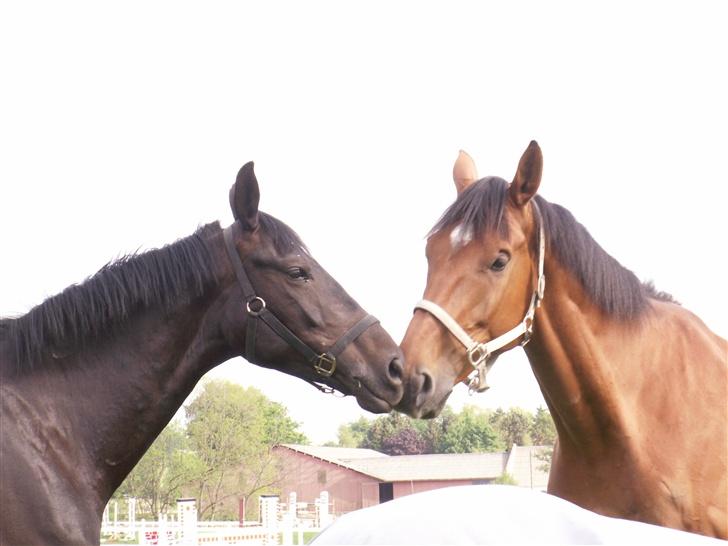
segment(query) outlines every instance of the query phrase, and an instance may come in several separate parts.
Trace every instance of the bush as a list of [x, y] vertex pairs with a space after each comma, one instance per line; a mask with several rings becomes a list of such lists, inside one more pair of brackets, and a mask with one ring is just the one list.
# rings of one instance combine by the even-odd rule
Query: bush
[[510, 473], [505, 472], [493, 482], [494, 484], [507, 485], [518, 485], [515, 479]]

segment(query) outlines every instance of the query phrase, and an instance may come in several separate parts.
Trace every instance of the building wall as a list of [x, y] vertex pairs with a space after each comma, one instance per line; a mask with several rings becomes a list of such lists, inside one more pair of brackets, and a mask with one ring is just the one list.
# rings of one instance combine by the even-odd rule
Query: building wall
[[367, 476], [367, 480], [362, 481], [361, 485], [362, 497], [362, 508], [373, 506], [379, 504], [379, 486], [380, 482], [371, 476]]
[[[415, 481], [393, 482], [393, 498], [396, 499], [410, 494], [427, 491], [444, 487], [467, 485], [472, 485], [474, 480], [432, 480], [430, 481]], [[370, 477], [370, 481], [362, 481], [361, 486], [363, 494], [362, 499], [362, 507], [372, 506], [380, 503], [379, 498], [379, 484], [384, 482], [378, 481]]]
[[[316, 457], [282, 446], [274, 448], [280, 459], [285, 477], [281, 487], [281, 494], [284, 502], [290, 492], [296, 492], [298, 502], [314, 502], [323, 490], [328, 492], [331, 504], [331, 512], [336, 515], [379, 504], [380, 500], [380, 484], [385, 482], [374, 477]], [[407, 481], [392, 482], [392, 495], [395, 499], [411, 494], [445, 487], [467, 485], [492, 482], [492, 478], [477, 480], [467, 479]]]
[[394, 499], [414, 493], [423, 492], [445, 487], [467, 485], [473, 485], [473, 480], [432, 480], [430, 481], [417, 481], [395, 482], [394, 485]]
[[286, 499], [290, 492], [296, 492], [298, 502], [313, 502], [319, 495], [321, 491], [327, 491], [332, 504], [331, 511], [337, 515], [379, 503], [379, 496], [378, 481], [371, 477], [362, 474], [353, 470], [282, 447], [275, 448], [280, 459], [285, 477], [281, 487], [282, 498]]
[[550, 448], [542, 446], [520, 446], [514, 445], [511, 450], [505, 470], [514, 478], [519, 486], [526, 487], [537, 490], [546, 491], [548, 483], [549, 474], [548, 470], [544, 470], [545, 461], [539, 457], [539, 453], [548, 453]]

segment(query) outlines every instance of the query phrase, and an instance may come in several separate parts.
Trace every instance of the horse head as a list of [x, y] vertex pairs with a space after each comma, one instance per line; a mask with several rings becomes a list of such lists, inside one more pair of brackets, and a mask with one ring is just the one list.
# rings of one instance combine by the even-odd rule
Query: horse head
[[538, 212], [533, 200], [539, 186], [543, 162], [540, 148], [534, 140], [523, 154], [513, 181], [509, 185], [505, 180], [495, 177], [478, 178], [474, 162], [464, 151], [460, 153], [452, 170], [458, 198], [445, 212], [428, 236], [426, 248], [428, 272], [424, 298], [418, 305], [401, 344], [405, 360], [405, 394], [397, 408], [415, 417], [431, 418], [439, 414], [454, 386], [474, 373], [468, 384], [475, 390], [485, 390], [485, 374], [499, 353], [515, 346], [528, 338], [535, 310], [543, 294], [542, 270], [542, 251], [539, 259], [539, 231]]
[[274, 368], [316, 384], [322, 383], [347, 395], [354, 395], [363, 408], [373, 412], [388, 412], [399, 402], [402, 394], [402, 362], [398, 348], [389, 335], [376, 320], [365, 312], [311, 255], [296, 233], [283, 223], [258, 209], [259, 187], [251, 162], [242, 167], [230, 192], [230, 201], [235, 223], [226, 230], [229, 257], [237, 277], [225, 293], [224, 336], [231, 349], [257, 364]]

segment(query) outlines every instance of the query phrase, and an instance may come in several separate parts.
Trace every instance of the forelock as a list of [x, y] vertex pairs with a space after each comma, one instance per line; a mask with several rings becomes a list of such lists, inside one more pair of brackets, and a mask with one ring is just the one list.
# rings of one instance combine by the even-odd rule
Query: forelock
[[497, 177], [486, 177], [475, 182], [460, 194], [455, 201], [444, 213], [428, 234], [428, 238], [441, 231], [453, 227], [454, 237], [461, 243], [466, 237], [471, 240], [491, 231], [497, 231], [504, 236], [508, 236], [508, 225], [504, 218], [505, 209], [508, 192], [508, 184], [504, 179]]

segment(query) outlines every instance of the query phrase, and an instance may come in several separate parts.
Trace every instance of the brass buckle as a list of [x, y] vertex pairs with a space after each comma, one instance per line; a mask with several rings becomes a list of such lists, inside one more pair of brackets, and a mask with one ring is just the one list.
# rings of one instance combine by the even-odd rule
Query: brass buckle
[[331, 377], [336, 369], [336, 357], [327, 353], [321, 353], [317, 358], [314, 364], [314, 370], [320, 375], [327, 377]]

